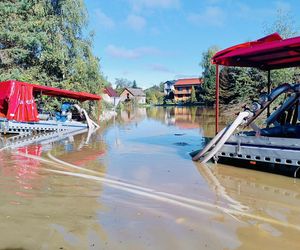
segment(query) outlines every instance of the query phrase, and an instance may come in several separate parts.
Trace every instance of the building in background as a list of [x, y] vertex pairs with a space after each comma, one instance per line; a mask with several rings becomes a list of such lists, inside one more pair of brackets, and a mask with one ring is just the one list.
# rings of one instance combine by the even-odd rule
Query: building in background
[[117, 106], [120, 100], [120, 98], [116, 91], [113, 88], [109, 87], [105, 87], [102, 95], [103, 100], [115, 106]]
[[120, 97], [121, 102], [133, 100], [138, 104], [145, 104], [146, 102], [146, 95], [143, 91], [142, 89], [138, 88], [125, 88], [121, 94]]
[[169, 80], [171, 81], [166, 81], [164, 84], [164, 94], [168, 96], [173, 90], [174, 92], [174, 85], [176, 81], [174, 80]]
[[194, 87], [195, 91], [197, 91], [201, 89], [203, 83], [203, 79], [201, 78], [188, 78], [186, 79], [179, 79], [175, 81], [174, 88], [174, 100], [178, 102], [179, 101], [186, 101], [190, 99], [191, 97], [192, 91], [192, 87]]

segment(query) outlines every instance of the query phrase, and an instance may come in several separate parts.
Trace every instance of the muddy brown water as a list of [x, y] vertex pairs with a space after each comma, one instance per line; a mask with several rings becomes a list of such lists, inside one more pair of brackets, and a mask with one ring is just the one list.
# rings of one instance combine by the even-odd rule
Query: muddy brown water
[[212, 110], [201, 108], [151, 108], [124, 111], [115, 119], [103, 124], [100, 130], [88, 139], [86, 133], [71, 136], [55, 141], [45, 141], [0, 151], [0, 249], [174, 249], [300, 249], [300, 181], [281, 176], [222, 165], [203, 165], [191, 161], [189, 152], [202, 146], [204, 136], [212, 136], [214, 132], [214, 114]]

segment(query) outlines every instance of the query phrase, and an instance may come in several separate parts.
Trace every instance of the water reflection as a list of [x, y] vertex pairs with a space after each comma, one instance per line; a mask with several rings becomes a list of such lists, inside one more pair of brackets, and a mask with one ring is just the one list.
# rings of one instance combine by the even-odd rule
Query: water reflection
[[[204, 107], [196, 107], [198, 106], [190, 107], [185, 107], [177, 106], [179, 107], [153, 108], [147, 108], [147, 114], [148, 118], [159, 120], [163, 122], [169, 126], [175, 126], [181, 129], [200, 129], [200, 133], [206, 137], [210, 137], [214, 136], [215, 132], [215, 114], [213, 109]], [[221, 128], [225, 126], [225, 120], [221, 116], [220, 123]]]
[[238, 219], [247, 224], [238, 226], [234, 229], [237, 236], [241, 243], [239, 249], [255, 249], [260, 246], [264, 249], [297, 249], [300, 245], [297, 240], [300, 222], [300, 217], [298, 216], [300, 212], [300, 183], [290, 178], [248, 170], [241, 169], [222, 165], [205, 165], [197, 164], [197, 168], [200, 174], [204, 177], [213, 192], [214, 190], [216, 203], [221, 206], [225, 204], [236, 208], [242, 207], [245, 213], [237, 213]]
[[86, 249], [93, 246], [97, 241], [106, 239], [106, 234], [98, 222], [98, 214], [103, 208], [97, 200], [102, 191], [102, 186], [100, 182], [93, 182], [72, 177], [67, 178], [62, 175], [54, 175], [46, 169], [63, 169], [71, 172], [75, 171], [62, 164], [57, 164], [46, 156], [50, 151], [52, 155], [62, 161], [67, 160], [71, 163], [83, 166], [89, 169], [96, 169], [103, 174], [106, 169], [99, 160], [106, 152], [105, 145], [100, 134], [96, 134], [87, 139], [90, 135], [81, 132], [60, 137], [56, 134], [56, 139], [51, 135], [38, 139], [34, 136], [24, 136], [18, 140], [5, 139], [12, 150], [0, 150], [1, 164], [1, 171], [0, 176], [1, 180], [0, 207], [1, 220], [0, 229], [0, 249]]
[[91, 135], [84, 133], [61, 136], [33, 137], [30, 145], [28, 138], [17, 140], [6, 139], [7, 150], [0, 150], [0, 249], [125, 249], [295, 249], [299, 249], [300, 201], [299, 182], [289, 178], [222, 165], [213, 165], [203, 166], [190, 160], [189, 152], [200, 147], [203, 142], [203, 136], [214, 136], [214, 111], [200, 107], [188, 108], [184, 107], [152, 108], [145, 109], [123, 110], [115, 119], [105, 123], [97, 133]]

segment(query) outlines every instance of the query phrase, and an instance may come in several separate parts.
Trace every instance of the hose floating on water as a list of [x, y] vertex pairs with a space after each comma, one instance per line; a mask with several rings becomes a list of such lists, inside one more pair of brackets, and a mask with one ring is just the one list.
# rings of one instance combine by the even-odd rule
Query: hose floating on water
[[229, 138], [234, 132], [236, 128], [245, 122], [245, 118], [249, 116], [250, 114], [249, 112], [245, 111], [240, 113], [233, 123], [229, 126], [225, 128], [217, 134], [215, 138], [199, 153], [194, 157], [193, 156], [193, 160], [197, 160], [201, 158], [206, 153], [207, 153], [201, 162], [201, 163], [205, 163], [211, 159], [221, 148]]
[[224, 134], [228, 128], [229, 126], [223, 129], [208, 143], [203, 150], [202, 150], [196, 155], [192, 158], [193, 161], [197, 161], [198, 160], [208, 151], [215, 145]]

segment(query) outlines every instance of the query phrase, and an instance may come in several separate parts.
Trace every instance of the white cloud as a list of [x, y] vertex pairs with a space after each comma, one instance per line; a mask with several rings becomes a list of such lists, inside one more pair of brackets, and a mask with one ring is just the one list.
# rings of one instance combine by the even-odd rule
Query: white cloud
[[253, 6], [243, 3], [239, 3], [236, 5], [236, 9], [233, 11], [236, 13], [236, 17], [246, 20], [251, 21], [249, 20], [261, 21], [265, 21], [266, 19], [266, 17], [273, 17], [276, 13], [276, 9], [277, 3], [275, 7], [276, 8], [272, 7], [254, 8]]
[[171, 73], [175, 73], [167, 67], [161, 64], [152, 64], [148, 66], [150, 67], [150, 69], [154, 71], [162, 72]]
[[115, 27], [115, 23], [113, 19], [108, 16], [100, 9], [96, 9], [95, 12], [98, 22], [98, 24], [107, 29], [113, 29]]
[[224, 11], [220, 8], [215, 6], [207, 6], [202, 13], [192, 13], [188, 15], [188, 20], [193, 23], [199, 25], [203, 24], [207, 25], [218, 26], [223, 26], [226, 20], [226, 15]]
[[129, 15], [127, 18], [126, 22], [128, 26], [132, 29], [136, 31], [139, 31], [143, 29], [146, 25], [146, 21], [143, 17], [136, 15]]
[[107, 54], [113, 57], [119, 58], [130, 59], [137, 59], [145, 56], [152, 55], [161, 55], [162, 53], [161, 51], [155, 48], [151, 47], [142, 47], [131, 49], [127, 49], [113, 45], [109, 45], [108, 47], [107, 45], [106, 52]]
[[178, 8], [180, 5], [180, 0], [129, 0], [129, 1], [132, 6], [134, 10], [139, 10], [142, 8], [166, 8], [164, 9], [171, 8]]
[[292, 7], [291, 7], [290, 3], [283, 1], [277, 1], [276, 3], [275, 1], [275, 5], [276, 9], [277, 9], [287, 12], [291, 11]]

